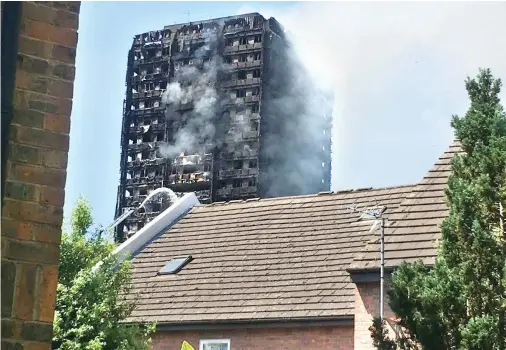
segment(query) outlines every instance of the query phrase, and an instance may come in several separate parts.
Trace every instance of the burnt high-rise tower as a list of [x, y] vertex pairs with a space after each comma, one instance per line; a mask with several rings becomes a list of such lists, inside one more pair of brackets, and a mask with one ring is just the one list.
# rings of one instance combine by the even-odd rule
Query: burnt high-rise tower
[[[121, 143], [121, 165], [116, 215], [121, 215], [126, 209], [137, 208], [150, 192], [161, 187], [167, 187], [178, 193], [195, 191], [203, 203], [260, 197], [268, 197], [314, 193], [330, 189], [331, 116], [332, 98], [317, 89], [294, 54], [279, 23], [273, 18], [267, 19], [256, 13], [170, 26], [159, 30], [137, 35], [129, 52]], [[139, 229], [169, 203], [167, 198], [158, 198], [147, 206], [149, 210], [135, 213], [117, 227], [116, 237], [120, 242]]]

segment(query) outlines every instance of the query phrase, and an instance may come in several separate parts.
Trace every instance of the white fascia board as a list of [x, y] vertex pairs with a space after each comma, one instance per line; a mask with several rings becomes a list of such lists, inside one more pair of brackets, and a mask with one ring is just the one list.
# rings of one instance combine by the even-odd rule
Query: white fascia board
[[[151, 221], [115, 249], [112, 254], [117, 256], [118, 263], [119, 263], [136, 253], [164, 229], [172, 225], [175, 221], [192, 208], [201, 205], [195, 193], [191, 192], [186, 194], [175, 202]], [[94, 271], [102, 265], [101, 261], [91, 269]]]

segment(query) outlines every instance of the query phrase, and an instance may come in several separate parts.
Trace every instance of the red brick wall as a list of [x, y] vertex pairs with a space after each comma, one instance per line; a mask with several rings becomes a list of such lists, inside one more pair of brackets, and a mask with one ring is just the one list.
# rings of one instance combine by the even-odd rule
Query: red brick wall
[[197, 350], [199, 349], [199, 343], [201, 339], [230, 339], [230, 346], [231, 350], [265, 350], [269, 349], [282, 350], [306, 350], [310, 349], [327, 350], [349, 350], [353, 349], [353, 327], [332, 327], [327, 327], [265, 328], [261, 328], [197, 331], [159, 332], [153, 336], [153, 350], [180, 350], [182, 342], [186, 340]]
[[[364, 283], [356, 284], [355, 289], [355, 313], [354, 336], [354, 343], [355, 349], [366, 350], [372, 350], [376, 349], [372, 345], [371, 333], [370, 333], [369, 328], [372, 324], [373, 317], [379, 317], [380, 301], [380, 285], [378, 281], [377, 283]], [[384, 304], [384, 316], [389, 318], [394, 316], [388, 305], [388, 299], [385, 295]], [[386, 291], [388, 287], [388, 281], [386, 281], [385, 288]]]
[[54, 311], [64, 198], [71, 112], [75, 69], [75, 60], [80, 2], [23, 2], [18, 51], [14, 101], [14, 111], [9, 142], [4, 201], [2, 211], [2, 275], [1, 279], [2, 297], [2, 349], [50, 349]]

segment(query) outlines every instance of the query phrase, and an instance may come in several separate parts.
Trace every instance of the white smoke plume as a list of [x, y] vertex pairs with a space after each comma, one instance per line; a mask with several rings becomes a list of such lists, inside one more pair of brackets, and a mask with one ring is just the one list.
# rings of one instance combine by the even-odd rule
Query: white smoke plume
[[[237, 13], [259, 12], [265, 17], [274, 17], [284, 26], [298, 56], [314, 78], [323, 87], [331, 87], [335, 97], [332, 136], [332, 189], [387, 186], [417, 182], [446, 148], [453, 137], [449, 123], [451, 115], [464, 113], [468, 103], [463, 81], [467, 75], [474, 76], [480, 67], [491, 67], [494, 75], [506, 79], [506, 45], [501, 45], [506, 28], [504, 17], [506, 3], [475, 2], [451, 3], [438, 2], [398, 3], [334, 2], [310, 3], [302, 2], [280, 12], [270, 7], [269, 3], [263, 3], [260, 7], [239, 9]], [[300, 124], [292, 123], [293, 138], [305, 133], [318, 135], [319, 129], [314, 127], [310, 114]], [[292, 95], [318, 107], [318, 101], [311, 93], [311, 88], [307, 87], [304, 93], [300, 90]], [[298, 150], [300, 154], [297, 167], [315, 169], [311, 157]], [[298, 173], [286, 167], [283, 173], [277, 174], [280, 183], [285, 179], [297, 181]], [[278, 104], [295, 113], [299, 112], [290, 99], [279, 99]], [[190, 142], [192, 133], [181, 133], [181, 143]], [[275, 145], [275, 139], [268, 143]]]
[[266, 176], [268, 185], [266, 196], [286, 196], [294, 193], [305, 194], [315, 193], [322, 189], [322, 182], [324, 175], [324, 167], [328, 167], [327, 160], [321, 155], [325, 152], [323, 148], [330, 131], [331, 123], [330, 111], [324, 101], [324, 93], [329, 93], [313, 78], [302, 64], [298, 55], [292, 48], [288, 48], [286, 60], [283, 68], [286, 74], [286, 78], [281, 85], [282, 95], [271, 100], [269, 113], [273, 114], [276, 119], [281, 119], [283, 134], [279, 135], [275, 133], [267, 134], [262, 146], [262, 153], [275, 156], [276, 161], [263, 170], [267, 172]]
[[[206, 144], [210, 143], [215, 134], [214, 119], [218, 106], [218, 96], [215, 86], [219, 71], [224, 67], [220, 57], [212, 55], [209, 61], [203, 63], [202, 69], [189, 65], [181, 66], [176, 73], [176, 81], [168, 85], [166, 90], [162, 97], [162, 102], [166, 107], [166, 115], [169, 119], [179, 112], [175, 110], [182, 104], [191, 104], [194, 108], [189, 112], [182, 112], [182, 119], [183, 125], [179, 126], [174, 137], [174, 142], [161, 146], [159, 152], [162, 157], [172, 158], [183, 152], [202, 153]], [[216, 35], [212, 32], [204, 29], [205, 44], [196, 50], [194, 56], [197, 60], [203, 59], [206, 51], [211, 50], [213, 45], [216, 41]]]
[[[185, 150], [191, 152], [200, 152], [203, 145], [199, 143], [205, 141], [209, 141], [213, 138], [215, 130], [213, 126], [213, 119], [216, 113], [217, 93], [214, 86], [217, 78], [218, 64], [216, 58], [206, 63], [203, 71], [199, 71], [194, 67], [183, 67], [177, 77], [182, 80], [169, 84], [165, 93], [162, 98], [162, 102], [167, 104], [167, 114], [179, 113], [174, 110], [181, 104], [193, 104], [193, 110], [188, 114], [183, 113], [183, 120], [186, 124], [179, 128], [175, 136], [175, 142], [161, 147], [160, 152], [162, 156], [171, 158]], [[181, 81], [186, 82], [191, 81], [191, 85], [181, 85]]]
[[167, 86], [167, 90], [166, 91], [162, 97], [162, 102], [166, 104], [168, 103], [171, 104], [177, 103], [183, 99], [184, 92], [179, 83], [172, 83]]
[[[310, 193], [316, 191], [323, 177], [322, 165], [315, 155], [321, 148], [323, 107], [319, 100], [312, 100], [318, 95], [314, 93], [312, 85], [304, 71], [293, 65], [299, 63], [295, 57], [290, 57], [287, 62], [278, 64], [266, 79], [273, 79], [270, 87], [281, 94], [266, 99], [270, 105], [269, 110], [261, 108], [260, 113], [265, 118], [268, 113], [272, 118], [273, 124], [280, 122], [279, 127], [272, 126], [271, 130], [262, 133], [262, 152], [275, 160], [266, 165], [262, 166], [260, 170], [265, 176], [261, 183], [267, 196], [276, 196], [297, 193]], [[194, 109], [183, 116], [184, 123], [176, 132], [173, 142], [160, 147], [160, 152], [163, 157], [172, 158], [184, 152], [202, 153], [203, 143], [212, 140], [216, 132], [217, 122], [215, 117], [220, 111], [221, 103], [227, 100], [227, 96], [219, 95], [215, 88], [219, 73], [226, 70], [227, 66], [219, 56], [211, 56], [211, 60], [204, 64], [204, 69], [200, 70], [193, 66], [185, 66], [177, 70], [175, 82], [169, 84], [161, 102], [167, 106], [167, 118], [171, 118], [180, 104], [192, 103]], [[231, 147], [227, 151], [248, 153], [257, 147], [238, 142], [247, 134], [254, 131], [250, 119], [251, 110], [243, 105], [237, 105], [226, 113], [234, 113], [223, 117], [234, 121], [229, 130], [223, 130], [227, 144]], [[198, 49], [195, 56], [199, 57], [212, 48], [215, 37], [208, 37], [208, 44]], [[291, 51], [288, 56], [296, 56]]]
[[[417, 182], [447, 147], [453, 136], [450, 121], [451, 114], [464, 114], [468, 104], [464, 83], [466, 76], [476, 76], [479, 67], [490, 68], [495, 76], [506, 79], [506, 45], [502, 44], [506, 30], [506, 2], [299, 2], [279, 9], [265, 1], [257, 6], [249, 5], [238, 9], [237, 13], [259, 12], [265, 17], [274, 17], [282, 24], [292, 40], [296, 53], [319, 83], [332, 87], [335, 94], [332, 137], [333, 141], [332, 189], [377, 186], [386, 186]], [[503, 102], [506, 92], [503, 88]]]

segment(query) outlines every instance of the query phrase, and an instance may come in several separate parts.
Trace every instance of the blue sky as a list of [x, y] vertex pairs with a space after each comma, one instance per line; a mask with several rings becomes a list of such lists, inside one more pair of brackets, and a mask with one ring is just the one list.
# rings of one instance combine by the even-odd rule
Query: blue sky
[[495, 75], [506, 79], [506, 49], [500, 45], [506, 26], [500, 15], [506, 13], [506, 3], [377, 3], [209, 2], [86, 2], [81, 5], [68, 169], [64, 215], [67, 219], [78, 195], [84, 194], [91, 202], [96, 223], [106, 225], [113, 221], [119, 175], [120, 137], [127, 54], [134, 35], [175, 23], [200, 20], [256, 11], [267, 17], [275, 15], [294, 39], [297, 50], [312, 73], [334, 87], [337, 99], [334, 108], [332, 189], [398, 185], [417, 182], [445, 149], [453, 138], [449, 122], [451, 115], [465, 112], [467, 101], [463, 81], [467, 75], [475, 76], [479, 67], [490, 67]]

